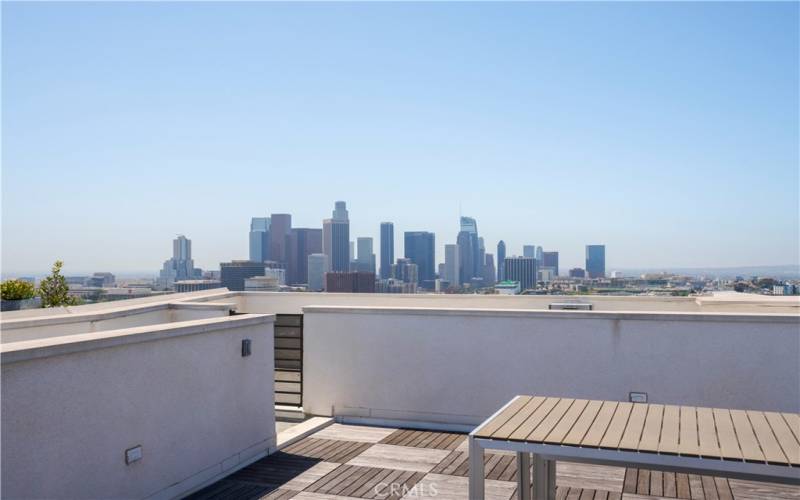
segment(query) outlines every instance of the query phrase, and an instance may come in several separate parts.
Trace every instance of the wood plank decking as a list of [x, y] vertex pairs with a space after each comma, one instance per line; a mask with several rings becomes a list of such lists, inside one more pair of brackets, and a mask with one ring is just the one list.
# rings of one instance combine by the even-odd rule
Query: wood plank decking
[[[207, 487], [191, 496], [191, 500], [234, 499], [296, 500], [397, 499], [413, 500], [427, 498], [442, 500], [467, 500], [467, 463], [466, 434], [334, 424]], [[693, 500], [708, 500], [800, 499], [800, 488], [703, 476], [685, 475], [657, 471], [573, 464], [562, 462], [557, 465], [557, 498], [561, 500], [600, 500], [678, 498]], [[485, 473], [488, 500], [510, 500], [515, 494], [516, 457], [508, 452], [486, 452]], [[634, 404], [631, 409], [617, 406], [603, 412], [610, 428], [622, 439], [626, 430], [615, 419], [627, 413], [628, 425], [647, 427], [647, 415], [640, 414]], [[553, 404], [551, 409], [579, 418], [574, 402], [566, 408]], [[567, 436], [570, 431], [554, 422], [552, 430]], [[792, 421], [782, 418], [788, 425], [779, 432], [794, 434]], [[603, 406], [587, 402], [578, 406], [582, 410], [591, 406], [600, 412]], [[777, 417], [764, 415], [765, 421], [769, 424]], [[702, 442], [702, 429], [698, 428], [698, 443]], [[680, 422], [682, 416], [679, 410], [675, 417]], [[591, 428], [591, 422], [584, 425], [586, 432]]]

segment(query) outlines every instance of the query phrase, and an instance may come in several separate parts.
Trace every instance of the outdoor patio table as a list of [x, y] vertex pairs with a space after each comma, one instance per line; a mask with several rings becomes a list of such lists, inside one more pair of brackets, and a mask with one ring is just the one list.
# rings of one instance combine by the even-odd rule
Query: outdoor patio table
[[[646, 467], [668, 471], [708, 474], [759, 481], [800, 484], [800, 414], [763, 411], [725, 409], [536, 396], [517, 396], [469, 434], [469, 488], [471, 500], [482, 500], [484, 496], [484, 448], [517, 451], [518, 498], [523, 499], [555, 499], [556, 460], [631, 467]], [[533, 463], [533, 482], [529, 471]]]

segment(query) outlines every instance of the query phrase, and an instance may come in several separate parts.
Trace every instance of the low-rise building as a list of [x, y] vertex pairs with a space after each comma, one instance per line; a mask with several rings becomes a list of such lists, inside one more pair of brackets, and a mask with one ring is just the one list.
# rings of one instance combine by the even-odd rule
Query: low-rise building
[[353, 272], [331, 272], [325, 273], [325, 289], [327, 292], [350, 293], [375, 293], [375, 273], [355, 271]]
[[85, 280], [84, 285], [88, 287], [110, 287], [114, 286], [115, 282], [115, 277], [112, 273], [106, 272], [96, 272]]
[[221, 278], [221, 282], [222, 286], [232, 291], [244, 291], [244, 280], [256, 276], [264, 276], [266, 267], [264, 262], [259, 262], [243, 260], [234, 260], [234, 261], [220, 264]]
[[575, 278], [582, 279], [586, 277], [585, 270], [582, 268], [573, 268], [569, 270], [569, 277], [571, 278]]
[[543, 283], [548, 283], [554, 280], [557, 276], [556, 271], [555, 273], [555, 268], [549, 267], [543, 267], [538, 270], [538, 281], [545, 282]]
[[244, 284], [244, 291], [279, 291], [282, 284], [279, 277], [274, 275], [267, 275], [263, 276], [258, 276], [245, 279]]
[[418, 266], [411, 259], [405, 258], [398, 258], [396, 264], [392, 264], [392, 278], [403, 281], [407, 283], [419, 284], [419, 275]]
[[494, 286], [496, 293], [504, 295], [518, 295], [521, 291], [520, 281], [513, 281], [507, 280], [498, 283]]
[[376, 292], [379, 293], [413, 294], [417, 292], [417, 283], [410, 283], [392, 278], [383, 280], [378, 280], [376, 283]]
[[200, 280], [188, 280], [176, 281], [174, 284], [174, 288], [176, 293], [190, 292], [213, 289], [222, 287], [221, 280], [202, 279]]

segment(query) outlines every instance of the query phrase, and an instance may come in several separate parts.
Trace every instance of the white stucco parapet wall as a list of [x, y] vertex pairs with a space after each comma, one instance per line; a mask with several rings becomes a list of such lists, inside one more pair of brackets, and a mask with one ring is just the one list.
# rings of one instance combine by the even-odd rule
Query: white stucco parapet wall
[[213, 300], [226, 297], [235, 297], [239, 292], [231, 292], [224, 288], [209, 290], [167, 294], [134, 298], [124, 300], [67, 306], [1, 312], [3, 321], [15, 319], [30, 318], [43, 318], [53, 316], [59, 316], [75, 314], [84, 314], [94, 312], [102, 312], [117, 309], [133, 308], [159, 304], [203, 300], [201, 299]]
[[[274, 315], [258, 314], [226, 316], [5, 343], [0, 348], [0, 363], [2, 370], [2, 481], [4, 497], [20, 498], [176, 498], [276, 450], [274, 394], [271, 388], [274, 375]], [[127, 465], [125, 450], [141, 446], [142, 459]], [[249, 339], [253, 348], [250, 356], [242, 356], [242, 340]]]
[[139, 309], [166, 304], [232, 304], [238, 312], [299, 314], [305, 306], [410, 307], [425, 307], [438, 308], [547, 310], [549, 304], [555, 302], [574, 302], [591, 303], [596, 311], [681, 312], [708, 312], [800, 314], [800, 296], [768, 296], [738, 293], [724, 293], [694, 297], [580, 295], [569, 296], [537, 295], [423, 294], [367, 294], [300, 292], [232, 292], [220, 287], [220, 289], [181, 293], [76, 306], [3, 312], [1, 316], [3, 326], [22, 319], [40, 319], [58, 317], [57, 322], [73, 315], [100, 314], [126, 310]]
[[[434, 308], [485, 309], [548, 310], [551, 303], [575, 302], [592, 304], [595, 312], [609, 311], [620, 312], [668, 312], [741, 313], [800, 314], [800, 297], [778, 297], [749, 294], [737, 294], [735, 298], [726, 294], [696, 297], [580, 295], [569, 296], [549, 295], [493, 295], [471, 294], [371, 294], [296, 292], [235, 292], [235, 296], [229, 296], [224, 300], [236, 300], [240, 305], [240, 312], [271, 312], [291, 314], [299, 314], [306, 306], [405, 307], [414, 308], [423, 307]], [[212, 300], [208, 297], [197, 300]]]
[[61, 336], [0, 344], [0, 364], [4, 365], [17, 362], [126, 345], [210, 332], [228, 328], [237, 328], [274, 322], [274, 316], [262, 314], [241, 315], [144, 326], [125, 329]]
[[236, 302], [161, 302], [161, 303], [138, 305], [122, 305], [99, 310], [81, 311], [41, 317], [28, 317], [12, 319], [3, 318], [1, 322], [0, 343], [7, 343], [86, 333], [171, 323], [217, 317], [227, 317], [231, 310], [236, 310], [237, 306]]
[[429, 422], [458, 425], [476, 425], [517, 394], [536, 394], [590, 399], [627, 400], [631, 391], [648, 393], [649, 402], [701, 406], [788, 411], [800, 411], [800, 315], [718, 313], [539, 311], [528, 310], [305, 306], [304, 311], [304, 409], [313, 414], [338, 417]]
[[66, 324], [82, 322], [91, 322], [118, 318], [155, 311], [168, 309], [177, 310], [193, 310], [197, 311], [212, 310], [227, 311], [234, 307], [236, 303], [228, 302], [166, 302], [161, 303], [142, 305], [135, 305], [121, 304], [116, 307], [109, 307], [100, 310], [52, 315], [41, 317], [3, 319], [2, 323], [3, 329], [12, 329], [59, 324]]
[[338, 313], [379, 315], [384, 314], [391, 315], [401, 313], [406, 315], [427, 316], [474, 316], [552, 318], [557, 317], [579, 319], [618, 319], [664, 321], [737, 321], [796, 324], [800, 327], [800, 314], [760, 313], [688, 312], [612, 311], [539, 310], [521, 309], [499, 309], [416, 307], [384, 307], [309, 305], [302, 308], [303, 313]]

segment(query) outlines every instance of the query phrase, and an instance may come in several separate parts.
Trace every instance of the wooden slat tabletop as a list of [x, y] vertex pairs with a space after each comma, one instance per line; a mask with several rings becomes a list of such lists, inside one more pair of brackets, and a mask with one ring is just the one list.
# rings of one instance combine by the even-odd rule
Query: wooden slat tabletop
[[474, 434], [476, 438], [557, 445], [562, 445], [687, 456], [714, 459], [734, 460], [790, 466], [800, 466], [800, 414], [653, 404], [636, 404], [632, 403], [535, 396], [519, 396], [502, 411], [481, 426]]
[[722, 456], [719, 444], [716, 427], [712, 410], [708, 408], [697, 408], [698, 435], [699, 441], [699, 454], [702, 456]]
[[699, 437], [698, 439], [699, 426], [696, 409], [693, 407], [680, 407], [680, 431], [679, 446], [678, 450], [681, 455], [699, 456]]
[[619, 403], [602, 440], [599, 446], [606, 448], [617, 448], [621, 440], [633, 408], [633, 403]]

